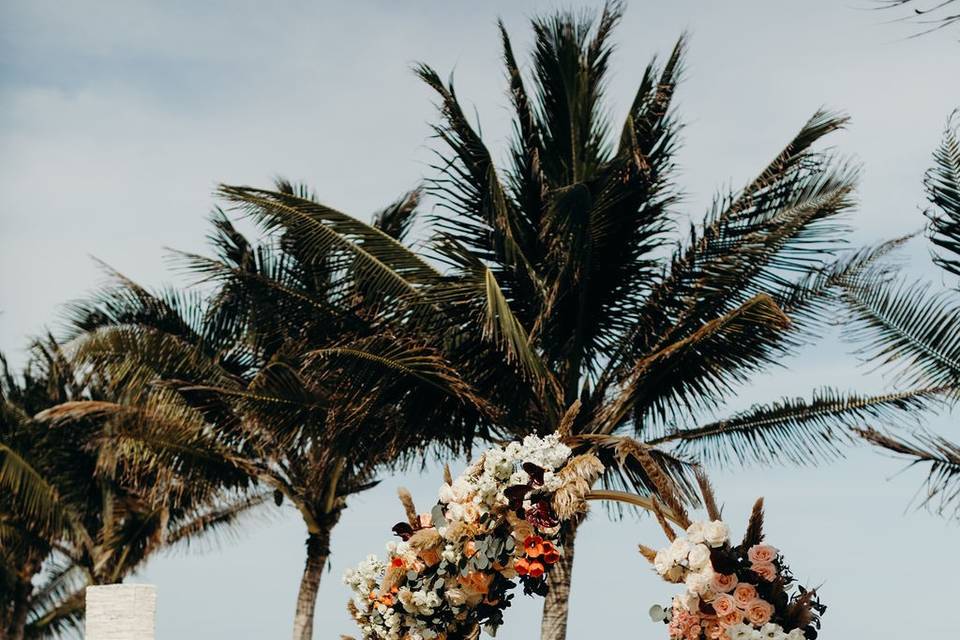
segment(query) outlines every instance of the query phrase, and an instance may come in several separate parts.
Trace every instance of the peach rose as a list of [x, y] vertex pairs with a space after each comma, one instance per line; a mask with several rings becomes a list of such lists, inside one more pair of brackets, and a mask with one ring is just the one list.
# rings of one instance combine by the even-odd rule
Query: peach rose
[[743, 621], [744, 617], [742, 611], [736, 610], [724, 616], [717, 618], [722, 627], [727, 628], [739, 624]]
[[751, 547], [748, 551], [748, 558], [752, 564], [765, 563], [772, 563], [777, 556], [778, 550], [770, 545], [763, 544], [759, 544]]
[[734, 574], [725, 574], [715, 573], [712, 582], [712, 588], [719, 593], [728, 593], [734, 589], [738, 582], [738, 577]]
[[757, 593], [755, 588], [753, 585], [746, 583], [740, 583], [735, 587], [733, 594], [733, 598], [738, 608], [743, 609], [752, 601], [757, 598]]
[[720, 594], [713, 601], [712, 605], [718, 617], [722, 617], [727, 615], [732, 612], [737, 610], [737, 604], [731, 596], [727, 594]]
[[718, 640], [722, 638], [724, 634], [724, 630], [720, 623], [716, 620], [710, 620], [705, 623], [704, 632], [709, 640]]
[[755, 563], [751, 566], [751, 570], [755, 572], [759, 576], [766, 581], [771, 582], [777, 578], [777, 572], [776, 567], [771, 563], [768, 562], [764, 563]]
[[762, 625], [769, 621], [774, 611], [773, 605], [759, 598], [756, 598], [746, 606], [745, 615], [750, 622], [756, 626]]
[[687, 630], [687, 635], [686, 633], [687, 640], [699, 640], [702, 629], [701, 624], [692, 624]]

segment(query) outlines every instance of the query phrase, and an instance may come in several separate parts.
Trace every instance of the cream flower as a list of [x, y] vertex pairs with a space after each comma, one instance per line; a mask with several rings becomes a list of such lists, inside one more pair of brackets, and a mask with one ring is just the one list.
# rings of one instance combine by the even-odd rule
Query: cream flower
[[711, 560], [710, 551], [708, 547], [702, 544], [696, 544], [690, 549], [688, 556], [689, 567], [694, 570], [700, 570], [711, 565]]
[[724, 522], [717, 520], [705, 524], [703, 529], [704, 541], [711, 547], [720, 547], [729, 540], [729, 528]]
[[704, 540], [703, 534], [704, 528], [704, 524], [701, 522], [692, 522], [685, 532], [689, 541], [694, 544], [701, 544]]

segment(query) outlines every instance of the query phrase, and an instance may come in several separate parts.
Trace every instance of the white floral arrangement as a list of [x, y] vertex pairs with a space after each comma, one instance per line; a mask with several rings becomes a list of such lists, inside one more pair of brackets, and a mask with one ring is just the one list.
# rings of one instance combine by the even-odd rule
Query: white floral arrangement
[[344, 582], [354, 593], [348, 606], [366, 640], [451, 640], [481, 626], [492, 635], [503, 621], [503, 611], [510, 606], [514, 588], [520, 583], [527, 594], [545, 595], [547, 574], [563, 555], [561, 524], [586, 512], [585, 495], [604, 468], [593, 454], [574, 455], [555, 433], [542, 438], [534, 436], [487, 451], [457, 479], [448, 478], [439, 491], [439, 500], [429, 513], [417, 513], [408, 492], [400, 491], [408, 519], [393, 527], [400, 540], [388, 543], [385, 561], [372, 555], [345, 574]]

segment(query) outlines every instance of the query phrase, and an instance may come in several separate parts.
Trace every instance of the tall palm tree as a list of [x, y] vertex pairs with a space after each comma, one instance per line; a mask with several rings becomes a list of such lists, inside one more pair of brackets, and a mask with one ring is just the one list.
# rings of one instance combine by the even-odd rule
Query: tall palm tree
[[[316, 595], [330, 551], [330, 535], [350, 497], [376, 484], [377, 470], [405, 462], [409, 453], [436, 444], [457, 452], [489, 419], [487, 407], [444, 359], [442, 343], [398, 333], [401, 315], [390, 296], [369, 297], [368, 290], [392, 290], [395, 297], [405, 296], [407, 284], [385, 276], [382, 264], [390, 250], [403, 257], [401, 263], [387, 263], [410, 280], [430, 268], [401, 245], [412, 222], [418, 195], [415, 191], [374, 216], [375, 225], [365, 225], [315, 202], [306, 190], [281, 182], [275, 192], [224, 187], [223, 195], [259, 222], [266, 233], [259, 244], [251, 243], [221, 211], [214, 216], [213, 257], [178, 253], [178, 263], [199, 279], [203, 294], [154, 294], [117, 275], [119, 282], [95, 299], [73, 308], [78, 358], [84, 365], [109, 372], [120, 385], [142, 391], [139, 404], [113, 406], [116, 416], [133, 412], [151, 427], [138, 441], [183, 461], [217, 458], [274, 491], [277, 504], [287, 501], [297, 509], [307, 529], [305, 565], [298, 594], [293, 636], [297, 640], [312, 638]], [[319, 217], [336, 220], [335, 231], [320, 222]], [[373, 245], [380, 256], [374, 260], [368, 247]]]
[[247, 477], [236, 473], [230, 478], [220, 470], [215, 487], [196, 474], [187, 475], [156, 464], [148, 455], [123, 451], [123, 444], [110, 436], [115, 422], [101, 420], [90, 411], [80, 420], [61, 412], [52, 421], [42, 419], [43, 414], [79, 402], [104, 403], [111, 392], [100, 375], [76, 369], [53, 339], [35, 345], [32, 358], [21, 379], [11, 373], [4, 362], [0, 398], [0, 486], [4, 487], [0, 507], [0, 558], [0, 581], [2, 637], [14, 639], [54, 636], [78, 626], [82, 619], [86, 585], [117, 583], [140, 568], [151, 555], [166, 546], [193, 541], [200, 535], [233, 523], [243, 512], [263, 501], [263, 496], [246, 492]]
[[[522, 73], [505, 30], [500, 29], [515, 122], [506, 168], [500, 169], [461, 106], [453, 88], [428, 66], [417, 67], [418, 74], [437, 94], [443, 121], [434, 130], [444, 145], [430, 189], [441, 205], [433, 247], [450, 269], [433, 296], [443, 307], [451, 333], [473, 332], [461, 355], [474, 371], [497, 370], [496, 361], [514, 364], [515, 375], [490, 374], [475, 384], [505, 410], [512, 428], [542, 433], [554, 429], [566, 413], [570, 432], [585, 442], [610, 444], [617, 433], [639, 438], [617, 457], [622, 469], [604, 480], [649, 492], [661, 471], [674, 480], [678, 495], [692, 499], [683, 462], [809, 462], [834, 455], [848, 436], [846, 428], [868, 418], [893, 421], [920, 407], [942, 390], [924, 389], [872, 398], [825, 388], [805, 399], [784, 398], [720, 419], [709, 420], [752, 376], [813, 341], [817, 319], [836, 304], [841, 280], [855, 280], [867, 256], [859, 254], [832, 264], [830, 257], [844, 241], [842, 217], [851, 208], [857, 173], [849, 164], [813, 147], [821, 138], [845, 125], [845, 118], [818, 111], [759, 174], [740, 191], [720, 194], [702, 221], [683, 234], [676, 233], [677, 188], [674, 161], [678, 128], [672, 105], [686, 44], [682, 37], [662, 65], [648, 64], [622, 125], [614, 126], [603, 98], [612, 51], [611, 35], [622, 15], [622, 4], [612, 1], [597, 15], [559, 13], [533, 20], [534, 44], [530, 73]], [[551, 575], [551, 590], [545, 601], [542, 638], [556, 640], [565, 637], [575, 526], [566, 533], [564, 562]]]
[[[934, 247], [934, 261], [952, 281], [952, 289], [932, 292], [929, 284], [890, 278], [882, 267], [874, 268], [867, 278], [846, 285], [845, 290], [852, 317], [847, 334], [871, 362], [878, 362], [898, 372], [900, 381], [910, 385], [940, 385], [951, 391], [948, 397], [954, 401], [960, 400], [960, 279], [960, 202], [960, 113], [955, 113], [949, 121], [940, 146], [934, 154], [934, 166], [928, 171], [925, 184], [931, 207], [927, 214], [929, 219], [929, 235]], [[943, 437], [922, 431], [906, 436], [867, 429], [860, 432], [867, 441], [929, 467], [924, 505], [937, 501], [938, 510], [960, 520], [960, 446]]]

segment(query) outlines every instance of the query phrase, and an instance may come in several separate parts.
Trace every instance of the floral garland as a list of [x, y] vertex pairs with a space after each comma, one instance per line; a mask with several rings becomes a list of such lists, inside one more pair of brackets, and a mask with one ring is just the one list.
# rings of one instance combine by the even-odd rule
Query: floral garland
[[542, 438], [530, 436], [523, 441], [488, 450], [455, 481], [448, 476], [439, 493], [439, 501], [429, 513], [417, 513], [407, 492], [400, 491], [408, 519], [393, 528], [401, 541], [388, 543], [386, 561], [372, 555], [345, 575], [344, 581], [354, 593], [348, 607], [367, 640], [451, 640], [482, 626], [491, 636], [503, 622], [503, 611], [511, 605], [512, 591], [519, 583], [526, 594], [545, 595], [547, 576], [563, 555], [561, 525], [586, 513], [586, 495], [604, 467], [594, 454], [574, 455], [556, 434]]
[[[494, 636], [519, 584], [526, 594], [546, 595], [548, 574], [563, 557], [563, 524], [580, 519], [586, 513], [588, 494], [605, 467], [594, 453], [575, 455], [556, 433], [543, 438], [529, 436], [523, 441], [489, 449], [456, 480], [447, 473], [436, 504], [429, 513], [418, 513], [408, 492], [399, 491], [408, 519], [392, 527], [400, 541], [388, 542], [385, 561], [373, 554], [345, 574], [344, 581], [353, 594], [348, 607], [366, 640], [457, 640], [475, 637], [481, 628]], [[628, 502], [653, 510], [671, 545], [659, 551], [640, 545], [640, 550], [664, 580], [687, 587], [668, 607], [653, 605], [650, 617], [667, 625], [670, 640], [815, 640], [825, 608], [814, 592], [796, 584], [778, 549], [763, 543], [761, 498], [755, 505], [743, 543], [734, 546], [705, 477], [697, 476], [710, 520], [692, 523], [677, 500], [663, 487], [669, 508], [634, 495]], [[667, 519], [686, 530], [679, 536]], [[597, 492], [590, 497], [604, 497], [617, 492]]]
[[[657, 573], [667, 582], [685, 584], [686, 590], [674, 598], [670, 609], [655, 604], [649, 613], [653, 619], [667, 624], [669, 636], [672, 640], [811, 640], [817, 637], [821, 615], [827, 608], [817, 600], [816, 592], [797, 585], [794, 593], [795, 580], [778, 549], [763, 542], [762, 523], [762, 499], [756, 503], [743, 543], [735, 546], [731, 543], [728, 525], [720, 520], [715, 507], [709, 509], [714, 520], [703, 522], [689, 522], [684, 535], [678, 535], [660, 518], [672, 545], [657, 552], [642, 546], [641, 551], [652, 563]], [[714, 504], [711, 496], [707, 501], [708, 506]]]

